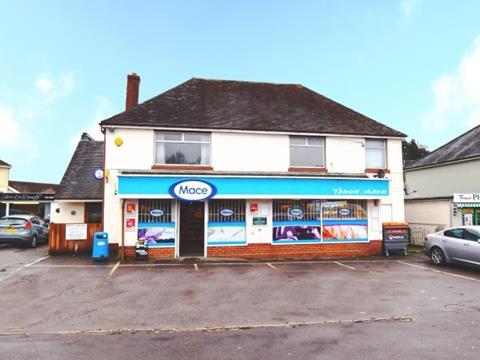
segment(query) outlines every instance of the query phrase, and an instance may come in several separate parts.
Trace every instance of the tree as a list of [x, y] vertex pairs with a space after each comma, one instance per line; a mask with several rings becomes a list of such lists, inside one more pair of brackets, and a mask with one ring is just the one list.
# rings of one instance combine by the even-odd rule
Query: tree
[[411, 139], [410, 141], [404, 140], [402, 141], [402, 145], [403, 159], [405, 164], [407, 164], [418, 159], [423, 157], [429, 154], [428, 148], [424, 145], [417, 143], [415, 139]]

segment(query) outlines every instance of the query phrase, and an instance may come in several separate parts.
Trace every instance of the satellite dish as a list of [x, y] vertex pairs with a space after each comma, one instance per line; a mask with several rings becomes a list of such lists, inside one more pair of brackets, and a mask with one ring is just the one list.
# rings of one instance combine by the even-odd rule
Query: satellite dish
[[381, 169], [380, 168], [377, 172], [377, 177], [380, 178], [385, 178], [385, 171]]

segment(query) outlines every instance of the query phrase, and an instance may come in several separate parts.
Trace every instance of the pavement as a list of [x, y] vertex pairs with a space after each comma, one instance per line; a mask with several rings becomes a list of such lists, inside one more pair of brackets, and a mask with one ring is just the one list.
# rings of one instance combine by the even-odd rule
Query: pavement
[[480, 345], [477, 335], [480, 319], [480, 270], [454, 266], [435, 268], [423, 254], [350, 260], [252, 262], [191, 260], [144, 264], [94, 263], [87, 257], [48, 257], [46, 247], [25, 250], [3, 245], [0, 249], [0, 302], [4, 311], [0, 312], [0, 358], [11, 359], [262, 359], [401, 359], [410, 358], [433, 359], [477, 359]]

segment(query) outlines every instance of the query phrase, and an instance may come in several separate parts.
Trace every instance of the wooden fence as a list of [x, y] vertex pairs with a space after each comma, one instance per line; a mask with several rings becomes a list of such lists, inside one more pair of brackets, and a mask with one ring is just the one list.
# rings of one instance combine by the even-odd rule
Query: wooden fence
[[49, 254], [82, 254], [91, 253], [92, 249], [94, 232], [102, 231], [102, 224], [92, 223], [87, 224], [87, 240], [66, 240], [66, 224], [50, 223], [49, 246]]

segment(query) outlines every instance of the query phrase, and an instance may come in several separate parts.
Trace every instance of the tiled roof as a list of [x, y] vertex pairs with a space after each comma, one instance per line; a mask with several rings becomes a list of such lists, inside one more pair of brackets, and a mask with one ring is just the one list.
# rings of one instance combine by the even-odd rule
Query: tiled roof
[[465, 160], [472, 158], [480, 157], [480, 125], [479, 125], [454, 139], [430, 153], [424, 157], [410, 164], [406, 168], [406, 170], [414, 169], [420, 167], [438, 165], [454, 161]]
[[13, 188], [21, 193], [36, 193], [55, 194], [57, 190], [59, 185], [55, 184], [20, 181], [9, 181], [9, 186]]
[[404, 134], [380, 123], [317, 93], [301, 85], [201, 79], [193, 78], [129, 110], [102, 121], [101, 125], [122, 126], [159, 127], [210, 129], [225, 129], [259, 131], [278, 131], [292, 133], [352, 134], [357, 135], [404, 137]]
[[73, 199], [80, 200], [103, 199], [103, 180], [95, 178], [94, 174], [97, 169], [104, 169], [104, 157], [103, 142], [95, 141], [88, 137], [82, 135], [82, 139], [78, 144], [76, 149], [65, 173], [63, 177], [56, 195], [56, 199]]

